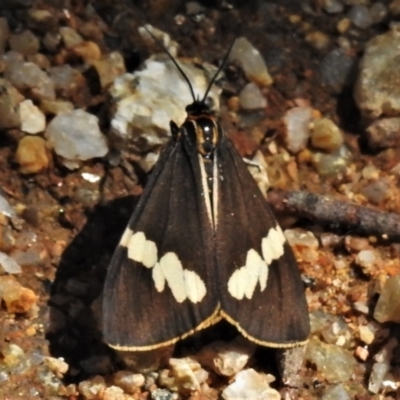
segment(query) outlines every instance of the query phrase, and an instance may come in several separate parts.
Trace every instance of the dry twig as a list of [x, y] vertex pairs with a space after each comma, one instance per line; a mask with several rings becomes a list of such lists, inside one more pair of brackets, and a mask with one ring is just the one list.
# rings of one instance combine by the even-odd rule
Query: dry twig
[[275, 211], [279, 213], [289, 213], [294, 215], [308, 218], [313, 221], [323, 225], [327, 225], [333, 228], [345, 229], [361, 235], [374, 236], [395, 241], [400, 241], [400, 215], [398, 214], [381, 211], [367, 207], [333, 199], [322, 195], [315, 194], [305, 191], [293, 191], [273, 190], [268, 193], [268, 201]]

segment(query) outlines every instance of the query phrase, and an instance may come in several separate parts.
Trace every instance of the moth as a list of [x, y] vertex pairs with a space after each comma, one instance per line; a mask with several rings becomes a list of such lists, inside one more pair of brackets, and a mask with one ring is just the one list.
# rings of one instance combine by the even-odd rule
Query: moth
[[149, 351], [168, 346], [214, 324], [223, 319], [234, 325], [245, 338], [259, 345], [276, 348], [290, 348], [306, 344], [309, 333], [309, 319], [303, 284], [295, 258], [282, 230], [243, 160], [221, 127], [206, 101], [208, 93], [227, 58], [228, 53], [202, 99], [196, 98], [192, 85], [174, 58], [170, 57], [189, 85], [194, 102], [186, 107], [187, 117], [182, 127], [170, 122], [171, 138], [161, 153], [147, 184], [113, 256], [106, 277], [103, 298], [103, 337], [108, 346], [121, 351]]

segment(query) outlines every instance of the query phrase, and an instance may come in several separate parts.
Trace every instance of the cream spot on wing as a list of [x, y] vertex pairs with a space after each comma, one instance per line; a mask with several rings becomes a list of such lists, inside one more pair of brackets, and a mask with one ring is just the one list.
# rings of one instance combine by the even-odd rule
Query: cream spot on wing
[[150, 240], [146, 240], [145, 234], [141, 232], [132, 233], [134, 232], [127, 227], [120, 241], [121, 246], [127, 247], [128, 258], [134, 261], [142, 264], [147, 268], [152, 268], [152, 277], [155, 287], [158, 292], [162, 292], [165, 288], [166, 284], [170, 289], [176, 301], [180, 303], [187, 299], [194, 303], [200, 302], [204, 297], [206, 293], [206, 287], [200, 276], [193, 271], [184, 270], [181, 262], [176, 254], [172, 252], [167, 252], [158, 262], [158, 252], [156, 243]]
[[262, 239], [262, 245], [261, 243], [263, 257], [268, 266], [275, 260], [279, 259], [284, 253], [284, 243], [287, 241], [280, 227], [278, 226], [275, 228], [271, 228], [268, 233], [266, 237]]
[[201, 301], [204, 297], [206, 293], [206, 288], [204, 283], [200, 277], [194, 271], [184, 270], [184, 275], [186, 291], [188, 299], [193, 303], [197, 303]]
[[167, 282], [168, 286], [171, 290], [174, 297], [177, 302], [181, 303], [185, 300], [187, 296], [185, 288], [184, 274], [182, 265], [176, 254], [172, 252], [168, 252], [162, 257], [159, 262], [164, 276]]
[[124, 239], [124, 242], [127, 242], [128, 254], [128, 258], [136, 262], [142, 263], [146, 268], [152, 268], [156, 264], [158, 257], [156, 244], [153, 241], [147, 240], [143, 232], [137, 232], [132, 234], [129, 239]]
[[158, 257], [158, 253], [157, 248], [155, 242], [148, 240], [146, 240], [144, 247], [142, 258], [142, 264], [148, 268], [154, 267], [153, 266], [157, 263]]
[[162, 292], [164, 290], [165, 286], [165, 277], [161, 268], [160, 263], [156, 263], [152, 271], [152, 277], [155, 284], [156, 289], [158, 292]]
[[268, 276], [268, 267], [266, 263], [254, 249], [250, 249], [247, 254], [245, 265], [234, 272], [228, 282], [228, 291], [233, 297], [239, 300], [243, 299], [245, 297], [249, 299], [253, 297], [257, 284], [259, 282], [261, 291], [265, 290]]
[[246, 271], [245, 267], [242, 267], [236, 270], [235, 270], [228, 282], [228, 290], [231, 295], [235, 298], [239, 300], [243, 299], [246, 287], [245, 284], [246, 275]]
[[128, 247], [129, 241], [132, 235], [133, 235], [133, 231], [129, 228], [126, 228], [120, 240], [120, 241], [119, 245], [124, 247]]
[[143, 232], [137, 232], [133, 234], [129, 240], [128, 245], [128, 258], [134, 261], [142, 263], [144, 249], [146, 240], [145, 236]]
[[263, 261], [260, 255], [254, 250], [250, 249], [247, 254], [246, 263], [244, 267], [246, 271], [245, 294], [245, 298], [251, 299], [253, 295], [255, 289], [260, 277]]
[[268, 275], [268, 267], [265, 261], [262, 260], [261, 263], [260, 269], [259, 280], [260, 288], [261, 292], [264, 291], [267, 285]]

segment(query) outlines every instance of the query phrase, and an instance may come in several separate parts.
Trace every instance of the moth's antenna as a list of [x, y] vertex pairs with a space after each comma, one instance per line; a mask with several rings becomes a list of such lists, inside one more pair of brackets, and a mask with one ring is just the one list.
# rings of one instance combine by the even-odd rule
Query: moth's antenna
[[[168, 56], [176, 67], [189, 86], [190, 91], [194, 102], [196, 102], [196, 97], [191, 83], [189, 79], [175, 59], [164, 45], [151, 31], [147, 26], [148, 25], [143, 25], [143, 27], [146, 31], [161, 48], [166, 52]], [[208, 88], [207, 92], [207, 94], [209, 90]], [[213, 82], [215, 79], [214, 77]]]
[[223, 60], [216, 73], [211, 80], [201, 102], [202, 103], [204, 103], [210, 90], [219, 74], [224, 67], [230, 54], [234, 44], [236, 40], [236, 37], [235, 37], [230, 46], [226, 54], [225, 55]]

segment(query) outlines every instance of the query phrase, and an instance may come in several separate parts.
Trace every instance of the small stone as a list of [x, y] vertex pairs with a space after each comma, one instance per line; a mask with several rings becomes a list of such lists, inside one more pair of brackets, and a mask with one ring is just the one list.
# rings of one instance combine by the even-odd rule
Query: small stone
[[122, 56], [119, 52], [113, 52], [108, 55], [100, 60], [93, 63], [93, 65], [99, 75], [101, 86], [103, 89], [111, 85], [114, 80], [119, 76], [126, 72], [124, 60]]
[[204, 13], [206, 9], [200, 4], [198, 2], [194, 1], [187, 1], [185, 4], [186, 10], [186, 14], [191, 16]]
[[352, 236], [346, 236], [345, 239], [344, 243], [347, 251], [352, 252], [359, 252], [363, 250], [370, 249], [370, 244], [367, 238]]
[[375, 363], [372, 368], [372, 371], [369, 379], [368, 386], [368, 390], [373, 393], [378, 393], [380, 390], [382, 386], [383, 380], [385, 379], [386, 375], [389, 370], [389, 364], [383, 363]]
[[123, 389], [126, 393], [133, 394], [139, 391], [141, 387], [143, 387], [145, 383], [145, 377], [141, 374], [135, 374], [131, 372], [127, 371], [119, 371], [113, 376], [113, 381], [115, 385]]
[[352, 154], [344, 144], [338, 149], [329, 154], [320, 152], [314, 152], [312, 159], [313, 163], [318, 173], [322, 176], [330, 176], [339, 174], [345, 171], [350, 163], [352, 158]]
[[39, 39], [29, 30], [25, 30], [25, 31], [11, 35], [9, 41], [10, 46], [11, 50], [18, 52], [25, 56], [36, 54], [39, 50], [40, 46]]
[[299, 228], [293, 229], [288, 229], [284, 231], [286, 238], [298, 257], [303, 261], [308, 262], [315, 262], [318, 258], [318, 252], [319, 244], [318, 240], [312, 232], [303, 230]]
[[285, 117], [284, 115], [283, 120], [286, 126], [286, 145], [289, 151], [293, 153], [297, 153], [305, 148], [307, 144], [310, 134], [310, 125], [312, 118], [313, 112], [311, 107], [294, 107], [286, 112]]
[[319, 50], [322, 50], [327, 48], [330, 44], [330, 36], [320, 31], [313, 31], [309, 33], [305, 36], [305, 38], [306, 42], [310, 43], [313, 47]]
[[54, 85], [50, 77], [35, 64], [28, 62], [13, 62], [6, 70], [4, 75], [19, 91], [29, 91], [35, 99], [39, 100], [46, 99], [55, 99], [55, 94]]
[[364, 54], [359, 65], [359, 71], [358, 78], [355, 85], [353, 94], [358, 107], [364, 116], [371, 119], [375, 119], [381, 116], [396, 117], [400, 112], [400, 89], [398, 85], [398, 60], [400, 56], [400, 48], [398, 45], [400, 38], [400, 31], [393, 29], [381, 35], [377, 35], [365, 45]]
[[29, 62], [31, 62], [35, 64], [41, 68], [42, 70], [46, 70], [50, 69], [51, 65], [51, 63], [48, 57], [45, 55], [41, 53], [35, 53], [37, 54], [30, 55], [26, 57], [26, 61]]
[[188, 357], [180, 359], [172, 358], [169, 361], [171, 367], [171, 371], [165, 370], [167, 372], [160, 375], [160, 384], [173, 391], [181, 392], [198, 390], [203, 382], [205, 382], [208, 377], [208, 373], [204, 370], [198, 362], [191, 358]]
[[1, 17], [0, 20], [0, 55], [4, 53], [6, 48], [7, 43], [9, 39], [10, 31], [7, 18]]
[[18, 108], [19, 103], [24, 99], [22, 95], [5, 79], [0, 78], [0, 116], [1, 114], [0, 123], [0, 129], [5, 129], [16, 128], [20, 127], [20, 122], [21, 124]]
[[253, 82], [262, 86], [267, 86], [271, 85], [273, 81], [266, 66], [263, 58], [258, 50], [244, 37], [239, 37], [235, 42], [229, 55], [229, 60], [233, 61], [237, 60], [240, 64], [248, 80], [253, 81]]
[[41, 132], [45, 130], [46, 124], [45, 116], [39, 108], [35, 106], [31, 100], [27, 99], [19, 104], [19, 112], [21, 123], [21, 130], [26, 133], [35, 134]]
[[361, 325], [363, 326], [359, 326], [359, 332], [360, 340], [366, 344], [368, 345], [372, 344], [375, 338], [375, 332], [371, 327], [370, 325]]
[[328, 53], [322, 61], [320, 65], [320, 70], [322, 81], [328, 85], [337, 92], [340, 92], [345, 85], [352, 84], [353, 79], [352, 74], [356, 60], [355, 58], [349, 55], [340, 48], [337, 48]]
[[356, 350], [355, 351], [355, 355], [358, 359], [362, 361], [366, 361], [368, 359], [369, 353], [368, 349], [365, 347], [357, 346]]
[[346, 390], [344, 386], [342, 384], [338, 384], [327, 388], [321, 398], [321, 400], [351, 400], [352, 398]]
[[270, 375], [258, 373], [253, 369], [247, 369], [236, 374], [234, 382], [225, 388], [222, 393], [222, 398], [225, 400], [280, 400], [281, 398], [280, 393], [268, 385], [275, 379]]
[[62, 357], [57, 358], [51, 357], [45, 357], [44, 360], [45, 363], [48, 367], [58, 378], [62, 378], [66, 373], [68, 370], [69, 366], [64, 360]]
[[43, 138], [34, 136], [25, 136], [19, 141], [16, 153], [16, 160], [20, 167], [20, 172], [23, 174], [28, 174], [37, 173], [43, 170], [48, 168], [50, 160], [46, 146], [46, 142]]
[[104, 378], [101, 376], [95, 376], [94, 378], [85, 381], [81, 381], [78, 385], [78, 389], [80, 394], [84, 396], [85, 400], [96, 400], [103, 397], [100, 397], [104, 392], [106, 388], [106, 384]]
[[343, 134], [333, 121], [327, 118], [322, 118], [314, 121], [311, 132], [311, 142], [314, 147], [318, 149], [324, 150], [330, 152], [336, 150], [343, 144], [344, 140]]
[[4, 272], [8, 274], [18, 274], [22, 272], [20, 265], [12, 258], [10, 257], [6, 254], [2, 252], [0, 252], [0, 273]]
[[386, 118], [375, 120], [365, 131], [369, 147], [374, 150], [379, 150], [385, 148], [400, 147], [400, 117], [395, 117], [393, 118]]
[[40, 105], [41, 108], [44, 113], [50, 115], [55, 115], [59, 114], [72, 112], [74, 109], [74, 105], [72, 102], [63, 100], [55, 99], [57, 100], [43, 100]]
[[83, 92], [86, 88], [86, 81], [82, 74], [78, 71], [70, 66], [69, 64], [53, 67], [49, 71], [49, 75], [53, 82], [57, 94], [65, 99], [70, 99], [79, 98], [80, 94], [83, 94]]
[[22, 348], [15, 344], [10, 344], [6, 343], [6, 344], [2, 346], [1, 350], [2, 358], [2, 364], [4, 364], [7, 368], [11, 368], [17, 365], [25, 358], [26, 358], [26, 354]]
[[265, 98], [259, 88], [253, 83], [248, 83], [241, 91], [239, 95], [239, 100], [241, 108], [245, 110], [253, 110], [265, 108], [267, 106], [267, 102]]
[[[97, 43], [90, 41], [85, 41], [75, 46], [71, 49], [73, 53], [82, 58], [87, 65], [91, 65], [97, 61], [101, 59], [101, 50], [97, 44]], [[125, 67], [123, 71], [125, 73]], [[112, 81], [110, 79], [110, 84]], [[109, 58], [110, 56], [106, 57]]]
[[247, 341], [241, 340], [234, 340], [230, 342], [215, 342], [205, 347], [198, 353], [197, 357], [202, 366], [206, 366], [214, 370], [218, 375], [229, 376], [233, 376], [244, 368], [255, 350], [255, 346]]
[[[348, 18], [343, 18], [339, 20], [336, 26], [337, 31], [341, 34], [347, 32], [351, 25], [351, 20]], [[341, 47], [343, 47], [342, 45]]]
[[374, 311], [374, 317], [377, 321], [382, 323], [387, 322], [391, 322], [400, 323], [400, 296], [398, 295], [400, 292], [400, 275], [390, 277], [386, 280], [379, 298]]
[[357, 362], [348, 351], [341, 347], [336, 345], [324, 343], [314, 336], [307, 345], [306, 360], [316, 366], [318, 372], [323, 374], [326, 380], [330, 383], [339, 383], [348, 381], [351, 377]]
[[362, 268], [363, 272], [367, 275], [368, 275], [374, 272], [381, 263], [382, 262], [381, 258], [376, 250], [363, 250], [358, 253], [355, 259], [355, 263]]
[[362, 188], [361, 192], [370, 202], [378, 205], [382, 203], [387, 197], [390, 189], [390, 183], [382, 179], [379, 179], [375, 181], [368, 184]]
[[322, 247], [327, 248], [336, 248], [342, 245], [343, 243], [343, 237], [330, 232], [322, 232], [320, 235], [320, 240]]
[[338, 0], [323, 0], [322, 2], [322, 6], [325, 11], [330, 14], [333, 14], [340, 13], [343, 11], [344, 7], [342, 3]]
[[104, 37], [102, 30], [105, 26], [101, 24], [99, 20], [92, 20], [94, 21], [89, 21], [85, 22], [80, 20], [80, 24], [78, 26], [79, 33], [87, 39], [93, 40], [92, 44], [93, 43], [95, 42], [99, 43], [103, 41], [103, 37]]
[[367, 7], [362, 5], [355, 5], [349, 10], [348, 15], [349, 18], [355, 26], [361, 29], [366, 29], [370, 27], [373, 23], [373, 21], [370, 13]]
[[5, 302], [6, 308], [9, 313], [17, 313], [17, 314], [29, 312], [36, 304], [38, 299], [34, 292], [31, 290], [22, 286], [13, 276], [0, 276], [0, 298]]
[[173, 400], [174, 398], [171, 392], [165, 389], [156, 389], [152, 391], [151, 392], [151, 399], [154, 400]]
[[393, 359], [393, 354], [395, 350], [399, 344], [398, 340], [394, 337], [390, 337], [390, 332], [386, 329], [382, 329], [380, 333], [381, 335], [380, 342], [385, 341], [385, 339], [389, 339], [384, 344], [374, 356], [374, 360], [378, 363], [386, 364], [390, 364]]
[[36, 31], [37, 30], [43, 33], [50, 31], [54, 31], [57, 26], [57, 22], [58, 24], [56, 13], [52, 13], [48, 10], [42, 9], [32, 9], [28, 11], [28, 26]]
[[0, 194], [0, 213], [10, 218], [14, 218], [17, 216], [16, 212], [12, 206], [9, 203], [5, 197]]
[[82, 110], [74, 110], [73, 112], [57, 115], [49, 124], [46, 130], [46, 136], [57, 154], [67, 160], [72, 161], [71, 166], [75, 165], [78, 166], [77, 161], [82, 161], [97, 157], [101, 157], [105, 156], [108, 150], [106, 141], [99, 128], [97, 117]]
[[172, 40], [169, 34], [165, 32], [155, 28], [151, 24], [146, 24], [145, 27], [139, 27], [138, 31], [146, 45], [151, 53], [159, 51], [159, 45], [155, 41], [149, 32], [150, 31], [163, 45], [166, 50], [175, 58], [177, 57], [178, 46], [179, 47], [178, 43]]
[[361, 172], [362, 176], [363, 179], [368, 180], [376, 180], [378, 179], [380, 175], [380, 171], [377, 167], [372, 164], [368, 164], [363, 168]]
[[110, 386], [105, 389], [102, 398], [102, 400], [130, 400], [130, 396], [125, 395], [122, 389], [116, 386]]
[[371, 6], [369, 11], [373, 22], [375, 24], [382, 22], [386, 17], [388, 13], [388, 12], [387, 8], [385, 4], [381, 2], [374, 2]]
[[61, 35], [57, 32], [47, 32], [43, 38], [42, 41], [44, 46], [48, 51], [53, 53], [56, 52], [61, 42]]
[[60, 34], [66, 48], [71, 48], [83, 42], [83, 39], [75, 29], [68, 27], [61, 27], [60, 30]]

